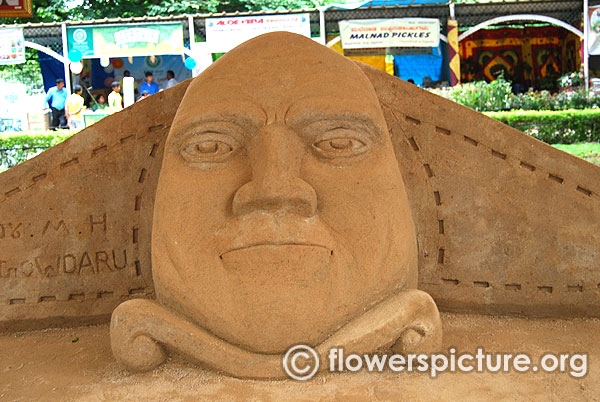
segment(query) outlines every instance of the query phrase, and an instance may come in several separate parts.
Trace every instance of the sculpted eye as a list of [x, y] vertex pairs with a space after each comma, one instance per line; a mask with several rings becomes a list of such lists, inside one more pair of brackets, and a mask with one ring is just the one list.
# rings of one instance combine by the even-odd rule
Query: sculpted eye
[[230, 152], [234, 149], [230, 145], [219, 141], [212, 140], [196, 143], [189, 144], [184, 148], [184, 152], [190, 157], [201, 157], [221, 155]]
[[195, 163], [212, 162], [223, 162], [236, 151], [239, 147], [237, 142], [228, 136], [217, 134], [194, 136], [182, 147], [181, 152], [182, 157], [189, 162]]
[[326, 157], [334, 158], [337, 157], [347, 157], [361, 154], [369, 149], [368, 144], [364, 141], [360, 139], [351, 137], [336, 137], [320, 140], [314, 143], [313, 146], [317, 152]]

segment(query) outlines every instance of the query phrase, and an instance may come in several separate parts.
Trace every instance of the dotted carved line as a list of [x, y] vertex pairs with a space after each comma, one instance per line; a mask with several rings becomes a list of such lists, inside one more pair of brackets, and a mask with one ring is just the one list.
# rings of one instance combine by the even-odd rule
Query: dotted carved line
[[[509, 155], [507, 154], [492, 148], [482, 143], [483, 146], [490, 148], [492, 156], [504, 160], [506, 160]], [[537, 167], [525, 161], [519, 159], [519, 167], [523, 168], [528, 171], [532, 172], [536, 171]], [[548, 179], [559, 184], [564, 184], [565, 178], [550, 172], [548, 174]], [[597, 196], [594, 192], [578, 184], [575, 190], [589, 197], [592, 197], [592, 195]], [[476, 147], [480, 144], [477, 140], [467, 136], [463, 136], [463, 140], [468, 143]], [[436, 131], [443, 133], [450, 136], [450, 131], [444, 128], [436, 127]]]
[[21, 191], [20, 187], [16, 187], [6, 192], [5, 193], [6, 198], [7, 198]]
[[[102, 292], [92, 293], [94, 297], [88, 299], [104, 299], [111, 298], [115, 295], [113, 291], [100, 291]], [[62, 301], [66, 300], [58, 300], [56, 296], [52, 295], [48, 295], [39, 297], [36, 302], [41, 303]], [[132, 288], [128, 289], [127, 297], [139, 295], [145, 293], [145, 288], [139, 287], [137, 288]], [[80, 301], [85, 299], [85, 293], [71, 293], [66, 301]], [[8, 300], [8, 305], [16, 305], [25, 304], [27, 298], [12, 298]]]
[[[523, 287], [521, 283], [507, 283], [494, 285], [488, 281], [463, 281], [453, 278], [441, 278], [441, 283], [450, 286], [459, 286], [463, 287], [468, 286], [470, 282], [473, 288], [494, 288], [514, 292], [523, 290]], [[582, 293], [586, 291], [600, 290], [600, 282], [594, 286], [590, 287], [586, 287], [582, 284], [565, 285], [564, 288], [569, 292], [578, 293]], [[543, 293], [552, 294], [557, 287], [546, 284], [541, 285], [533, 285], [538, 292]]]
[[[519, 283], [505, 283], [504, 286], [500, 285], [501, 288], [509, 292], [521, 291], [524, 287]], [[576, 284], [574, 285], [566, 285], [567, 291], [579, 293], [586, 291], [594, 290], [594, 287], [584, 289], [583, 284]], [[555, 288], [554, 286], [544, 285], [538, 285], [535, 287], [540, 293], [552, 294]], [[454, 278], [441, 278], [441, 282], [446, 285], [453, 286], [458, 286], [463, 282]], [[487, 281], [472, 281], [472, 287], [477, 288], [490, 288], [493, 286]], [[566, 179], [553, 173], [548, 173], [548, 179], [562, 185]], [[503, 160], [507, 159], [508, 155], [495, 149], [488, 147], [491, 151], [492, 156]], [[536, 167], [520, 159], [519, 166], [531, 172], [535, 171]], [[595, 193], [579, 184], [575, 189], [589, 197]], [[476, 148], [481, 142], [467, 136], [463, 136], [464, 141]], [[451, 131], [442, 127], [436, 126], [435, 128], [436, 132], [449, 136], [451, 135]], [[443, 264], [445, 250], [440, 247], [438, 255], [438, 263]], [[434, 193], [437, 205], [442, 205], [438, 191]], [[439, 221], [440, 233], [444, 232], [443, 221]], [[407, 117], [407, 121], [416, 121], [416, 119]], [[595, 288], [600, 290], [600, 283], [598, 283]], [[427, 164], [426, 169], [429, 175], [430, 169]], [[431, 172], [430, 178], [434, 174]]]
[[[33, 185], [47, 178], [55, 169], [49, 169], [51, 170], [39, 173], [33, 176], [30, 183], [15, 187], [9, 190], [4, 193], [5, 197], [0, 202], [0, 203], [23, 190], [23, 189], [27, 189]], [[86, 153], [85, 151], [78, 155], [58, 164], [58, 169], [63, 170], [79, 164]], [[93, 158], [109, 150], [108, 144], [102, 144], [92, 149], [91, 156]], [[119, 139], [115, 146], [120, 146], [136, 138], [135, 134], [130, 134]], [[148, 131], [151, 132], [162, 129], [166, 129], [170, 128], [170, 125], [160, 124], [148, 128]], [[159, 144], [155, 143], [150, 156], [154, 157]]]
[[[132, 227], [132, 233], [131, 240], [134, 245], [138, 244], [139, 238], [139, 224], [137, 224]], [[138, 177], [138, 184], [143, 187], [145, 181], [147, 177], [148, 171], [145, 167], [141, 168]], [[136, 194], [134, 201], [134, 212], [138, 213], [141, 209], [142, 199], [142, 194]], [[151, 148], [148, 154], [148, 158], [154, 158], [160, 144], [158, 143], [153, 143]], [[141, 264], [139, 260], [135, 260], [135, 276], [141, 276], [142, 274]], [[162, 128], [168, 128], [168, 126], [161, 125], [149, 127], [149, 131], [153, 131]]]
[[[439, 247], [437, 253], [437, 265], [443, 265], [445, 261], [445, 247]], [[442, 198], [439, 190], [434, 190], [433, 195], [434, 201], [437, 207], [442, 206]], [[430, 164], [426, 163], [422, 165], [428, 178], [431, 178], [435, 176], [434, 172]], [[409, 137], [408, 141], [414, 152], [420, 152], [420, 148], [414, 137]], [[438, 219], [437, 221], [438, 231], [438, 235], [445, 235], [445, 225], [444, 220]], [[417, 126], [421, 125], [421, 121], [415, 118], [405, 115], [405, 119], [407, 122]], [[446, 135], [450, 135], [450, 131], [442, 128], [437, 127], [436, 130], [440, 133]]]
[[[523, 290], [523, 285], [520, 283], [507, 283], [494, 285], [488, 281], [476, 280], [471, 280], [472, 288], [501, 288], [509, 292], [517, 292]], [[566, 290], [569, 292], [579, 293], [600, 290], [600, 282], [594, 286], [585, 288], [583, 284], [566, 285]], [[455, 278], [447, 278], [441, 277], [441, 283], [450, 286], [465, 286], [469, 281], [464, 282]], [[557, 287], [544, 284], [535, 286], [536, 290], [541, 293], [552, 294]], [[491, 156], [504, 160], [507, 160], [508, 155], [498, 150], [482, 144], [491, 150]], [[588, 197], [599, 195], [584, 187], [579, 184], [575, 189]], [[519, 160], [519, 166], [533, 173], [537, 168], [524, 160]], [[559, 184], [564, 184], [564, 178], [555, 174], [549, 172], [547, 178]], [[409, 137], [408, 141], [413, 151], [418, 152], [421, 150], [414, 137]], [[435, 126], [435, 131], [440, 134], [448, 136], [452, 135], [451, 131], [443, 127]], [[480, 142], [468, 136], [463, 136], [463, 140], [474, 147], [478, 147]], [[438, 251], [438, 263], [443, 265], [445, 258], [445, 249], [440, 247]], [[434, 177], [434, 172], [429, 164], [423, 164], [428, 178]], [[406, 121], [415, 125], [421, 125], [421, 120], [405, 115]], [[434, 198], [438, 206], [442, 206], [442, 199], [438, 190], [434, 191]], [[438, 220], [439, 231], [440, 235], [445, 233], [444, 220]]]
[[[105, 143], [92, 149], [92, 158], [104, 152], [108, 151], [108, 147]], [[76, 157], [60, 164], [60, 169], [64, 169], [79, 163], [80, 157]], [[95, 298], [100, 299], [111, 298], [115, 293], [111, 291], [102, 291], [97, 293]], [[69, 295], [67, 301], [85, 300], [85, 293], [74, 293]], [[146, 293], [144, 287], [132, 288], [128, 290], [128, 295], [132, 296]], [[39, 303], [58, 301], [56, 296], [50, 295], [46, 296], [42, 296], [36, 301]], [[25, 304], [27, 298], [14, 298], [8, 299], [8, 305], [14, 305]], [[137, 245], [139, 236], [139, 230], [136, 224], [132, 229], [132, 243]], [[143, 185], [147, 176], [147, 168], [142, 168], [138, 177], [138, 183]], [[160, 143], [153, 143], [148, 155], [149, 158], [155, 158]], [[141, 195], [136, 195], [134, 203], [134, 209], [136, 212], [141, 210]], [[47, 178], [49, 172], [44, 172], [32, 177], [34, 183]], [[136, 276], [142, 276], [141, 264], [139, 260], [135, 260], [134, 263]], [[160, 124], [149, 128], [148, 131], [152, 132], [158, 129], [168, 129], [170, 125]], [[130, 135], [120, 138], [118, 145], [123, 144], [130, 140], [135, 139], [135, 135]], [[6, 192], [5, 191], [6, 198], [21, 191], [21, 187], [16, 187]]]

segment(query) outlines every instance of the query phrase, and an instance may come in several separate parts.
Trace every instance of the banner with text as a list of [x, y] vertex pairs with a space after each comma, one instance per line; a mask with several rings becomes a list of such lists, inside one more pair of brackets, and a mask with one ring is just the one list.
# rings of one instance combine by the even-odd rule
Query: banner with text
[[26, 62], [25, 51], [23, 28], [2, 28], [0, 31], [0, 65], [17, 64]]
[[302, 13], [301, 14], [271, 15], [241, 17], [219, 18], [206, 18], [206, 39], [211, 51], [215, 53], [227, 52], [243, 42], [265, 33], [276, 31], [286, 31], [302, 35], [311, 38], [310, 23], [309, 13]]
[[183, 34], [183, 27], [181, 23], [163, 23], [159, 24], [129, 24], [67, 27], [67, 39], [69, 51], [79, 50], [84, 58], [98, 58], [144, 56], [183, 54], [184, 49]]
[[440, 24], [438, 19], [412, 18], [402, 18], [400, 19], [378, 19], [350, 20], [340, 21], [339, 25], [342, 44], [342, 49], [386, 48], [391, 47], [437, 47], [439, 44], [440, 34]]

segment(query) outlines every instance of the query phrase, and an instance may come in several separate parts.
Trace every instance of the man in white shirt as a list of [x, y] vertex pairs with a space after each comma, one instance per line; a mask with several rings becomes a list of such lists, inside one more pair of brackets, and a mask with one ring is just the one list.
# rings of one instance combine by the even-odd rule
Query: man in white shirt
[[168, 89], [177, 84], [178, 84], [178, 82], [175, 78], [175, 75], [173, 71], [172, 70], [168, 70], [170, 71], [167, 71], [166, 79], [167, 81], [165, 89]]

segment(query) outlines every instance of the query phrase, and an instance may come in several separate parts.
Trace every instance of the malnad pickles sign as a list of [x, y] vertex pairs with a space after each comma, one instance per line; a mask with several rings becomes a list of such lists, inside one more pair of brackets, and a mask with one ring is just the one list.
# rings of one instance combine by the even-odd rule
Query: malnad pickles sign
[[378, 48], [401, 47], [438, 47], [440, 38], [440, 24], [438, 19], [426, 19], [402, 18], [400, 19], [382, 19], [350, 20], [340, 21], [339, 23], [342, 45], [343, 49], [359, 49]]

